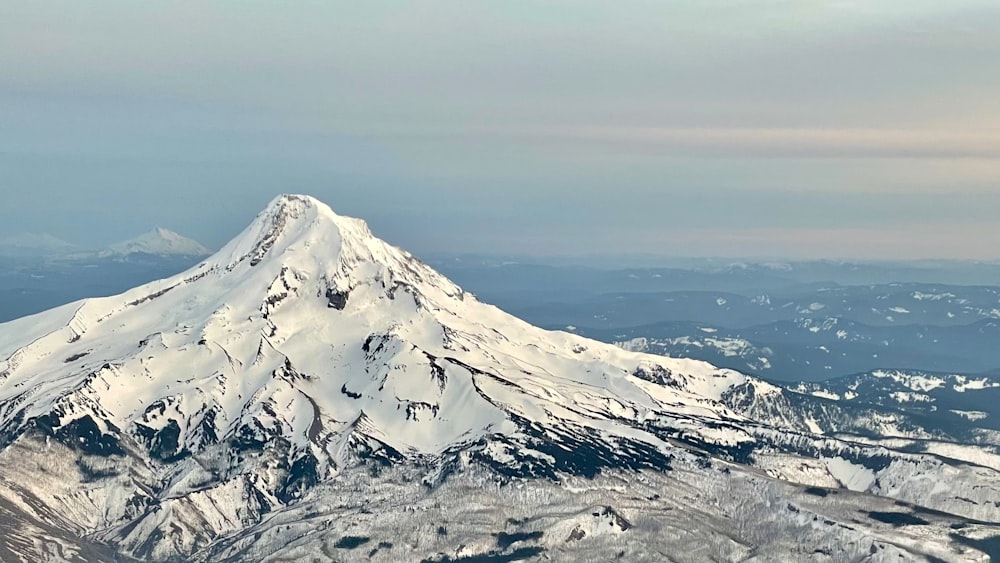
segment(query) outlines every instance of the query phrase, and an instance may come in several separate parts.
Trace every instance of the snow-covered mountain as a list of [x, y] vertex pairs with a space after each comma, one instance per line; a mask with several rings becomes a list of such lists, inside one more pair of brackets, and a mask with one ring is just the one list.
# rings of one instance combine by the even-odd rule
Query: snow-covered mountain
[[27, 256], [46, 256], [67, 254], [74, 251], [77, 247], [72, 244], [47, 233], [21, 233], [16, 235], [0, 238], [0, 256], [10, 256], [14, 257]]
[[[635, 353], [563, 332], [544, 332], [482, 302], [413, 257], [373, 236], [363, 221], [339, 216], [312, 197], [290, 195], [278, 197], [233, 242], [189, 271], [112, 297], [85, 300], [0, 326], [0, 560], [73, 561], [154, 560], [237, 561], [343, 560], [512, 561], [543, 557], [555, 560], [986, 561], [1000, 513], [1000, 435], [969, 418], [961, 432], [925, 427], [907, 413], [871, 404], [858, 411], [804, 389], [796, 391], [702, 362]], [[951, 448], [932, 454], [872, 438], [937, 441]]]
[[169, 256], [207, 256], [212, 253], [208, 248], [194, 240], [190, 239], [168, 229], [157, 227], [150, 231], [132, 239], [111, 245], [105, 250], [99, 253], [99, 257], [121, 257], [138, 254]]

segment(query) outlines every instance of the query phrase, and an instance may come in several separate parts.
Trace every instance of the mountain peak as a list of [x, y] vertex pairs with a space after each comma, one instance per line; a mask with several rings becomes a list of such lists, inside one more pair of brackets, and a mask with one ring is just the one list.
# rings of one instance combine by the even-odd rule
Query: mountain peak
[[112, 245], [101, 254], [107, 256], [126, 256], [134, 254], [175, 255], [182, 256], [208, 256], [212, 251], [198, 242], [165, 228], [158, 226], [151, 230], [132, 239]]
[[272, 223], [278, 222], [283, 229], [304, 221], [306, 225], [299, 225], [298, 229], [321, 226], [323, 222], [330, 223], [336, 226], [338, 230], [364, 238], [374, 238], [365, 221], [361, 219], [339, 215], [329, 206], [325, 203], [312, 196], [300, 194], [282, 194], [273, 199], [263, 211], [258, 215], [258, 219], [273, 219]]
[[72, 244], [47, 233], [29, 233], [25, 232], [0, 239], [0, 255], [22, 255], [55, 254], [67, 253], [73, 251], [76, 247]]
[[230, 271], [240, 268], [249, 268], [265, 271], [263, 278], [272, 278], [282, 271], [295, 271], [316, 280], [323, 279], [340, 291], [348, 291], [355, 286], [375, 283], [391, 286], [400, 283], [416, 288], [439, 290], [450, 296], [462, 295], [462, 290], [405, 251], [374, 236], [365, 221], [337, 214], [326, 204], [310, 196], [293, 194], [284, 194], [273, 199], [245, 230], [206, 262], [205, 267]]
[[270, 221], [272, 226], [278, 226], [281, 230], [292, 229], [300, 233], [310, 229], [321, 228], [325, 225], [333, 225], [346, 238], [351, 238], [353, 243], [361, 239], [370, 239], [374, 238], [366, 222], [360, 219], [339, 215], [327, 204], [309, 195], [295, 194], [282, 194], [274, 199], [258, 216], [258, 220]]

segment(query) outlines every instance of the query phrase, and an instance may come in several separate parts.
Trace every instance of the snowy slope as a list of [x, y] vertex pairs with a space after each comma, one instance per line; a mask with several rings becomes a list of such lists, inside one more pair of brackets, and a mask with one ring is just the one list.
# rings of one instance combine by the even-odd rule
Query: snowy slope
[[[277, 198], [234, 241], [190, 271], [112, 297], [86, 300], [0, 326], [0, 497], [22, 521], [44, 521], [65, 533], [142, 559], [215, 558], [227, 548], [243, 554], [233, 560], [260, 560], [290, 540], [250, 532], [286, 512], [324, 505], [358, 464], [417, 474], [410, 482], [436, 491], [455, 473], [485, 471], [505, 483], [518, 482], [541, 493], [571, 477], [623, 471], [654, 475], [683, 466], [694, 472], [754, 466], [774, 477], [808, 485], [838, 487], [910, 501], [957, 515], [926, 529], [935, 554], [950, 553], [948, 524], [1000, 521], [1000, 508], [985, 500], [1000, 497], [1000, 479], [994, 468], [958, 466], [935, 456], [899, 452], [881, 445], [827, 436], [829, 420], [806, 422], [787, 392], [766, 382], [701, 362], [634, 353], [565, 333], [540, 330], [481, 302], [405, 252], [374, 237], [362, 221], [339, 216], [311, 197], [290, 195]], [[713, 487], [730, 487], [712, 477]]]
[[157, 227], [150, 231], [130, 240], [114, 244], [99, 253], [99, 257], [118, 257], [136, 254], [146, 254], [166, 256], [205, 256], [212, 254], [210, 250], [198, 242], [167, 229], [161, 227]]
[[[514, 413], [535, 417], [531, 398], [541, 393], [566, 417], [578, 422], [590, 417], [582, 410], [605, 411], [614, 400], [627, 399], [635, 409], [652, 412], [671, 402], [691, 411], [714, 416], [732, 415], [712, 400], [736, 373], [720, 373], [708, 364], [656, 358], [649, 370], [681, 371], [691, 375], [673, 387], [657, 386], [627, 375], [653, 359], [559, 333], [544, 333], [478, 301], [404, 253], [372, 237], [363, 223], [339, 217], [310, 199], [286, 198], [273, 205], [241, 236], [193, 271], [110, 298], [95, 299], [9, 324], [0, 341], [0, 355], [13, 357], [2, 365], [7, 397], [20, 396], [18, 415], [25, 419], [44, 415], [72, 396], [74, 410], [94, 403], [93, 415], [123, 429], [146, 418], [141, 409], [166, 397], [180, 404], [193, 400], [214, 406], [216, 432], [223, 435], [247, 410], [280, 396], [294, 446], [305, 447], [315, 411], [339, 414], [339, 424], [353, 423], [359, 416], [391, 436], [395, 450], [437, 453], [463, 436], [472, 441], [506, 420], [505, 412], [480, 395], [486, 389], [501, 396]], [[454, 402], [463, 405], [442, 421], [432, 413]], [[511, 381], [523, 390], [516, 392], [501, 389]], [[32, 337], [25, 345], [24, 326]], [[342, 309], [331, 303], [345, 300]]]

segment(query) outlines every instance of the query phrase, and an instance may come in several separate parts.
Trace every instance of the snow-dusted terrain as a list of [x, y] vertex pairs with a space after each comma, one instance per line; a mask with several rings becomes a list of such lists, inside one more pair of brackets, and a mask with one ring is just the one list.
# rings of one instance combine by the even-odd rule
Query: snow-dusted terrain
[[[480, 301], [407, 253], [372, 236], [364, 222], [336, 215], [322, 203], [304, 196], [281, 196], [229, 245], [187, 272], [107, 298], [85, 300], [0, 326], [0, 561], [188, 560], [201, 561], [440, 561], [589, 560], [662, 561], [987, 561], [1000, 516], [1000, 473], [995, 462], [1000, 436], [967, 415], [960, 430], [925, 427], [917, 416], [875, 404], [851, 405], [813, 389], [788, 389], [706, 363], [636, 353], [562, 332], [542, 331]], [[910, 446], [917, 441], [935, 445], [920, 452]]]

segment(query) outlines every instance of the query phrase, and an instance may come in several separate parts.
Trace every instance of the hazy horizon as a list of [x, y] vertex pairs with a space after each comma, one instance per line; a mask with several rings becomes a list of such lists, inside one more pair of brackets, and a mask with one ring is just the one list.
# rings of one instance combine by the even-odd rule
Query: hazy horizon
[[48, 233], [85, 247], [102, 246], [162, 226], [216, 248], [234, 236], [278, 193], [309, 193], [340, 213], [367, 219], [376, 234], [415, 253], [574, 255], [594, 254], [802, 259], [999, 259], [1000, 251], [1000, 74], [993, 71], [1000, 56], [1000, 4], [986, 0], [854, 2], [721, 1], [682, 5], [641, 2], [613, 5], [589, 2], [483, 5], [454, 2], [298, 3], [293, 7], [254, 3], [107, 3], [34, 2], [0, 7], [0, 186], [6, 197], [0, 209], [0, 238], [24, 232]]

